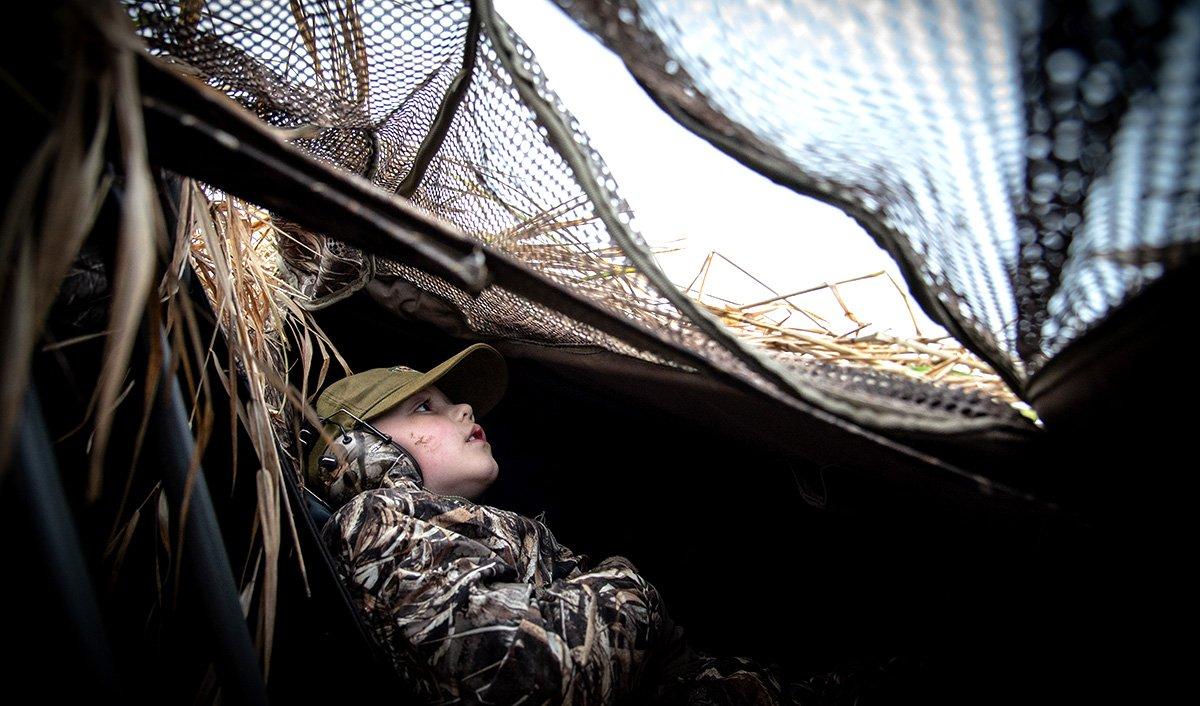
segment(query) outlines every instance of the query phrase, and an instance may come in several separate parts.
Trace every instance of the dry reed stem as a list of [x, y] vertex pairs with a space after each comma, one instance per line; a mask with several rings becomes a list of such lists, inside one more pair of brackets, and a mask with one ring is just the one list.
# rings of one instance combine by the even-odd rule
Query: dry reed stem
[[[246, 430], [261, 465], [256, 472], [258, 503], [250, 544], [259, 549], [248, 556], [243, 578], [244, 610], [250, 615], [251, 596], [258, 596], [256, 635], [265, 672], [269, 667], [272, 650], [281, 544], [285, 530], [297, 549], [302, 577], [307, 587], [307, 572], [293, 512], [281, 475], [302, 467], [303, 459], [291, 455], [285, 460], [278, 451], [298, 449], [299, 418], [320, 430], [321, 426], [309, 401], [313, 367], [318, 367], [313, 391], [321, 389], [333, 360], [348, 374], [350, 367], [312, 317], [298, 302], [302, 296], [282, 278], [276, 242], [287, 234], [275, 227], [267, 211], [215, 191], [211, 196], [190, 180], [184, 184], [188, 197], [181, 218], [188, 223], [189, 259], [217, 317], [218, 328], [226, 337], [230, 357], [225, 368], [213, 366], [231, 403], [231, 434], [235, 439], [238, 423]], [[288, 372], [298, 362], [303, 388], [297, 391], [288, 381]], [[250, 392], [244, 399], [239, 395], [235, 369]], [[293, 360], [293, 346], [299, 350], [298, 360]]]
[[[0, 480], [5, 474], [13, 447], [12, 434], [28, 383], [33, 353], [58, 288], [87, 235], [108, 189], [108, 181], [101, 178], [103, 148], [108, 134], [113, 91], [111, 73], [101, 66], [97, 75], [88, 65], [81, 50], [70, 59], [66, 97], [54, 126], [20, 174], [6, 206], [0, 240], [0, 291], [3, 295], [3, 335], [0, 371], [4, 384], [0, 389]], [[39, 217], [32, 208], [43, 185], [46, 189], [45, 206]], [[86, 109], [90, 98], [94, 103], [94, 113]]]
[[[795, 293], [788, 295], [781, 295], [760, 279], [724, 255], [712, 249], [692, 281], [684, 291], [690, 293], [697, 280], [703, 278], [701, 285], [694, 297], [699, 301], [704, 295], [704, 288], [714, 255], [721, 258], [774, 295], [771, 299], [746, 305], [724, 299], [711, 294], [707, 295], [711, 298], [726, 302], [739, 310], [745, 310], [782, 301], [788, 308], [803, 315], [822, 329], [825, 333], [834, 333], [827, 326], [824, 318], [813, 312], [797, 305], [791, 301], [791, 297], [804, 292]], [[819, 289], [827, 285], [822, 285]]]
[[[744, 305], [726, 301], [725, 305], [716, 305], [703, 301], [702, 297], [721, 299], [703, 292], [714, 257], [721, 257], [758, 282], [750, 273], [715, 251], [710, 251], [696, 276], [684, 291], [733, 329], [742, 338], [768, 350], [802, 355], [826, 362], [856, 367], [880, 369], [965, 390], [977, 391], [1009, 403], [1016, 403], [1018, 399], [990, 367], [949, 337], [933, 340], [922, 337], [909, 298], [890, 275], [883, 271], [814, 286]], [[889, 332], [877, 332], [861, 336], [857, 335], [869, 326], [852, 312], [841, 295], [839, 286], [886, 275], [896, 288], [913, 320], [917, 338], [908, 338]], [[760, 308], [781, 302], [798, 311], [805, 311], [790, 298], [828, 289], [840, 305], [846, 318], [857, 326], [846, 334], [836, 335], [827, 327], [820, 331], [781, 324], [766, 318], [779, 310]]]
[[[224, 207], [213, 205], [198, 185], [189, 180], [183, 185], [187, 196], [183, 201], [181, 218], [188, 226], [189, 257], [213, 308], [220, 329], [226, 337], [230, 358], [225, 369], [213, 366], [231, 401], [231, 424], [240, 423], [250, 439], [261, 466], [256, 473], [258, 501], [250, 546], [258, 545], [254, 575], [242, 585], [244, 594], [258, 596], [256, 639], [265, 673], [269, 668], [272, 653], [278, 579], [282, 518], [288, 516], [293, 541], [299, 546], [281, 477], [285, 467], [277, 450], [287, 442], [278, 435], [287, 426], [283, 419], [286, 395], [281, 394], [276, 385], [285, 376], [274, 374], [277, 369], [287, 370], [283, 320], [289, 315], [276, 299], [277, 273], [262, 261], [263, 253], [251, 225], [257, 222], [231, 198], [223, 201]], [[239, 393], [236, 372], [250, 393], [243, 399]], [[250, 604], [247, 600], [243, 607], [249, 617]], [[300, 557], [301, 573], [305, 574], [304, 559]], [[230, 474], [236, 479], [236, 463]], [[230, 438], [237, 438], [233, 427]]]
[[[96, 405], [96, 442], [92, 453], [87, 494], [88, 502], [94, 502], [101, 493], [104, 457], [115, 412], [117, 395], [151, 291], [155, 270], [155, 257], [165, 237], [147, 156], [140, 95], [136, 76], [135, 57], [132, 51], [118, 51], [113, 58], [114, 115], [124, 162], [126, 194], [118, 227], [117, 261], [122, 264], [114, 276], [109, 329], [112, 333], [106, 339]], [[128, 35], [128, 17], [113, 17], [115, 11], [110, 9], [102, 15], [101, 30], [108, 34], [114, 47], [120, 46], [119, 38]]]

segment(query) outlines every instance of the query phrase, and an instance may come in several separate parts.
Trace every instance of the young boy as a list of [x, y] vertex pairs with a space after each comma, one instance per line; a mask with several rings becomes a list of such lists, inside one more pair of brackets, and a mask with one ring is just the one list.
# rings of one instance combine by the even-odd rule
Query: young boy
[[498, 351], [476, 343], [426, 373], [400, 366], [355, 374], [331, 385], [318, 399], [317, 409], [333, 444], [316, 444], [307, 467], [308, 487], [325, 496], [336, 511], [321, 533], [359, 610], [389, 653], [397, 670], [432, 702], [503, 704], [657, 702], [721, 704], [777, 703], [781, 686], [771, 674], [743, 658], [713, 658], [691, 651], [669, 616], [657, 591], [625, 557], [613, 556], [595, 564], [559, 544], [544, 524], [515, 513], [472, 502], [494, 481], [499, 470], [484, 429], [475, 420], [500, 401], [508, 374]]

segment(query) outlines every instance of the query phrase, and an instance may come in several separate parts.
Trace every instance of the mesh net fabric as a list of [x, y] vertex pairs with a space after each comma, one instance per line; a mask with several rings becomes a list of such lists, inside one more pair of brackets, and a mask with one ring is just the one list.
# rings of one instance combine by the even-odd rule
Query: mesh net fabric
[[913, 291], [926, 293], [927, 308], [1019, 383], [1152, 280], [1195, 254], [1200, 228], [1200, 3], [1103, 1], [1090, 3], [988, 2], [703, 2], [558, 0], [559, 5], [621, 56], [634, 74], [678, 118], [727, 151], [795, 188], [839, 205], [853, 215], [906, 266]]
[[[295, 10], [287, 3], [207, 2], [194, 11], [160, 2], [128, 4], [140, 33], [152, 52], [185, 65], [273, 126], [304, 133], [292, 143], [315, 157], [365, 177], [392, 193], [400, 187], [454, 77], [462, 66], [471, 3], [461, 2], [366, 2], [322, 12]], [[487, 245], [499, 249], [618, 313], [655, 328], [680, 318], [671, 311], [652, 311], [652, 294], [596, 220], [590, 201], [517, 93], [486, 36], [479, 38], [468, 88], [443, 141], [409, 200]], [[564, 344], [592, 344], [663, 363], [667, 362], [495, 286], [476, 298], [439, 278], [403, 264], [379, 258], [373, 269], [381, 277], [402, 277], [458, 306], [477, 333]], [[362, 287], [372, 259], [333, 239], [284, 222], [282, 229], [293, 238], [281, 248], [291, 274], [313, 307], [331, 303]]]
[[[853, 3], [563, 2], [559, 5], [616, 51], [660, 102], [694, 130], [775, 178], [845, 209], [897, 258], [927, 309], [1018, 384], [1149, 281], [1192, 256], [1200, 234], [1197, 74], [1200, 57], [1200, 5], [1095, 2], [1066, 17], [1035, 2]], [[580, 126], [554, 94], [530, 50], [502, 23], [472, 35], [470, 2], [245, 3], [222, 1], [202, 3], [126, 3], [151, 52], [181, 62], [271, 125], [294, 131], [294, 145], [394, 193], [401, 192], [469, 56], [469, 78], [439, 146], [410, 194], [410, 201], [553, 281], [765, 390], [773, 388], [754, 357], [780, 371], [807, 400], [855, 421], [886, 427], [950, 428], [957, 424], [1023, 425], [1016, 411], [968, 392], [746, 347], [749, 357], [704, 326], [656, 283], [632, 213]], [[455, 306], [475, 333], [556, 345], [594, 345], [666, 365], [659, 357], [495, 285], [477, 297], [412, 266], [370, 257], [317, 233], [318, 247], [282, 248], [315, 305], [343, 297], [373, 276], [404, 279]], [[548, 115], [565, 125], [569, 140], [556, 142]], [[510, 68], [532, 82], [534, 95], [522, 94]], [[332, 268], [302, 254], [324, 252]]]

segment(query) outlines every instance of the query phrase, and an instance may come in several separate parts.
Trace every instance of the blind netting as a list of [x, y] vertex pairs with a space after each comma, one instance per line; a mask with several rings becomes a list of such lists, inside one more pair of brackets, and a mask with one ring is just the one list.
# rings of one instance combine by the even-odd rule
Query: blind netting
[[[772, 178], [844, 208], [897, 258], [926, 309], [1018, 384], [1117, 305], [1192, 252], [1200, 235], [1200, 135], [1196, 89], [1200, 60], [1200, 4], [1095, 2], [1068, 13], [1028, 0], [1017, 2], [592, 2], [559, 0], [562, 8], [619, 54], [660, 104], [690, 128]], [[1014, 410], [990, 398], [880, 372], [852, 370], [742, 344], [684, 298], [657, 269], [609, 172], [523, 42], [484, 1], [212, 2], [125, 2], [150, 52], [227, 94], [313, 157], [348, 170], [444, 219], [485, 245], [763, 389], [779, 386], [827, 411], [867, 424], [935, 430], [1024, 423]], [[401, 279], [454, 305], [475, 333], [556, 345], [595, 345], [668, 365], [665, 360], [496, 285], [475, 296], [412, 266], [360, 252], [327, 234], [280, 222], [293, 237], [281, 245], [289, 271], [314, 307], [342, 298], [372, 279]]]
[[668, 110], [727, 151], [795, 188], [844, 207], [907, 267], [914, 291], [926, 293], [927, 306], [1016, 381], [1023, 381], [1117, 306], [1193, 253], [1200, 236], [1200, 2], [1135, 2], [1045, 3], [1032, 0], [808, 2], [560, 2], [560, 6], [610, 46]]

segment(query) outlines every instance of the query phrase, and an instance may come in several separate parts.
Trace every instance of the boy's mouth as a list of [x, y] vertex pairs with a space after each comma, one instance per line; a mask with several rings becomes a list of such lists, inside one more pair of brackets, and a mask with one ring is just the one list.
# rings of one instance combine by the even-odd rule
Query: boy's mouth
[[486, 441], [486, 435], [481, 426], [475, 425], [466, 440], [469, 443], [473, 441]]

